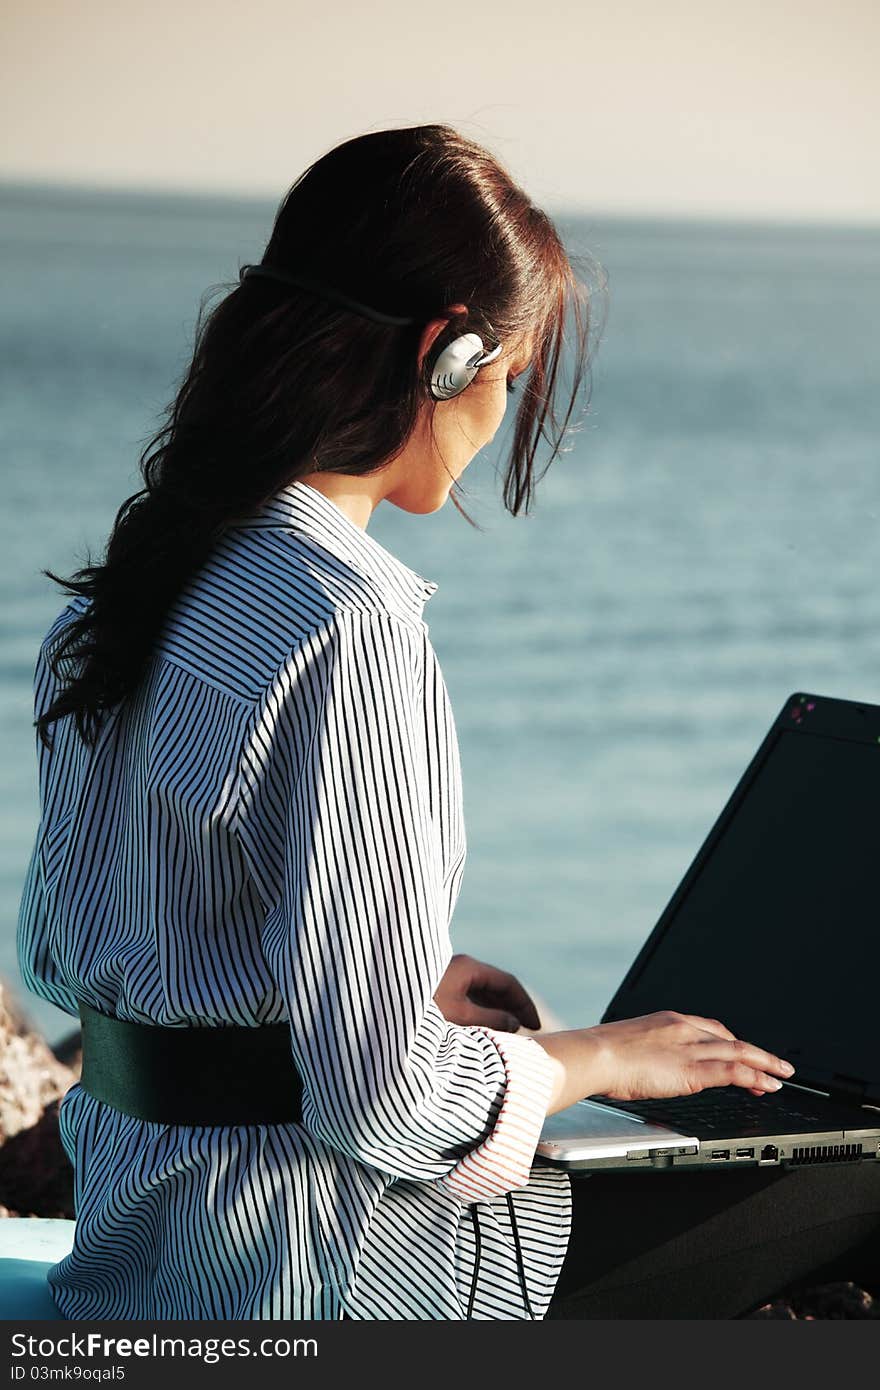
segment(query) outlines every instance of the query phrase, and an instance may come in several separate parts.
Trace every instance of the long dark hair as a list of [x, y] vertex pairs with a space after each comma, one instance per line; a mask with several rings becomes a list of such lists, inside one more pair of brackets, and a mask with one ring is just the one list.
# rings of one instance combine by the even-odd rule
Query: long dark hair
[[[536, 346], [518, 410], [504, 483], [504, 505], [516, 516], [533, 500], [535, 452], [542, 437], [553, 445], [547, 467], [560, 450], [581, 385], [589, 376], [593, 292], [577, 275], [551, 219], [531, 202], [493, 155], [447, 125], [434, 124], [365, 134], [334, 147], [302, 173], [281, 204], [263, 259], [268, 266], [310, 275], [388, 313], [414, 316], [414, 326], [379, 324], [308, 292], [256, 276], [235, 284], [206, 316], [206, 295], [199, 308], [194, 356], [163, 424], [139, 458], [145, 486], [120, 505], [101, 565], [86, 564], [70, 580], [42, 571], [68, 593], [88, 597], [89, 605], [65, 625], [49, 659], [61, 692], [35, 725], [47, 747], [49, 723], [72, 711], [84, 742], [95, 742], [105, 713], [133, 690], [142, 676], [170, 605], [230, 523], [252, 513], [289, 481], [315, 471], [366, 475], [399, 455], [424, 409], [436, 408], [428, 392], [431, 365], [445, 344], [462, 331], [475, 331], [489, 344], [528, 332]], [[572, 386], [562, 419], [553, 411], [569, 313], [573, 319]], [[419, 370], [417, 350], [424, 323], [438, 317], [450, 318]], [[466, 318], [445, 313], [456, 301], [470, 306]]]

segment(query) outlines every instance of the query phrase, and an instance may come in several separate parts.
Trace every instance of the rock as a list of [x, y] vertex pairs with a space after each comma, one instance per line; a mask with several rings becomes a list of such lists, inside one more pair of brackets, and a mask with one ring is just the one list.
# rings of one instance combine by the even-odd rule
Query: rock
[[0, 977], [0, 1200], [0, 1216], [32, 1216], [74, 1218], [73, 1172], [61, 1142], [58, 1125], [60, 1099], [79, 1077], [79, 1046], [72, 1044], [66, 1049], [75, 1066], [63, 1062], [32, 1027], [7, 982]]
[[805, 1320], [860, 1319], [880, 1319], [880, 1298], [849, 1281], [840, 1281], [812, 1287], [772, 1301], [742, 1316], [751, 1319], [801, 1319]]
[[63, 1038], [53, 1049], [56, 1059], [72, 1070], [78, 1077], [81, 1073], [82, 1059], [82, 1036], [81, 1029], [77, 1028]]

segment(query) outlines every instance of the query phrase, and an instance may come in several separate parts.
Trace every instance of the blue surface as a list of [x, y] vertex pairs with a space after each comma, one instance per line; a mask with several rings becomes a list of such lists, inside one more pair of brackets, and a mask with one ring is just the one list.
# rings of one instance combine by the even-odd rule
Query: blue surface
[[50, 1294], [46, 1279], [51, 1263], [0, 1258], [0, 1318], [5, 1320], [20, 1319], [42, 1319], [63, 1320]]
[[49, 1290], [47, 1276], [49, 1269], [69, 1252], [73, 1244], [75, 1225], [73, 1221], [36, 1218], [0, 1218], [0, 1318], [5, 1320], [62, 1319]]

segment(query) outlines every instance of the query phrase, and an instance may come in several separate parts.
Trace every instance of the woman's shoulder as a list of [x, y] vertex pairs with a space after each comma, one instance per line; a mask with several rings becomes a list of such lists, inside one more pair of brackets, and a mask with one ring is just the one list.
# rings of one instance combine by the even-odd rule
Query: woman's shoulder
[[198, 672], [202, 679], [251, 702], [259, 699], [283, 670], [312, 659], [322, 643], [338, 646], [377, 639], [382, 630], [425, 652], [428, 628], [417, 609], [400, 602], [366, 575], [359, 574], [310, 544], [291, 544], [290, 537], [274, 532], [243, 531], [217, 550], [184, 588], [171, 607], [158, 640], [158, 654]]
[[40, 649], [47, 652], [61, 636], [69, 623], [82, 616], [89, 608], [90, 600], [82, 595], [73, 595], [53, 617], [40, 642]]
[[422, 690], [426, 668], [436, 662], [426, 623], [413, 615], [396, 611], [380, 602], [356, 604], [338, 604], [321, 615], [320, 619], [296, 636], [282, 656], [268, 684], [288, 688], [295, 685], [312, 690], [318, 696], [329, 685], [352, 692], [357, 688], [381, 686]]

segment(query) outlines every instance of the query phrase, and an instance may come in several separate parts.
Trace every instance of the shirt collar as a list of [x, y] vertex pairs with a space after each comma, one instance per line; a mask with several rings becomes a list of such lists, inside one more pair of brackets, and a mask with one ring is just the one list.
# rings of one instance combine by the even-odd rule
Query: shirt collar
[[420, 616], [425, 603], [439, 587], [438, 583], [424, 577], [405, 564], [359, 526], [332, 500], [322, 492], [298, 478], [283, 486], [265, 502], [259, 511], [236, 524], [250, 528], [284, 528], [303, 533], [377, 585], [385, 595]]

